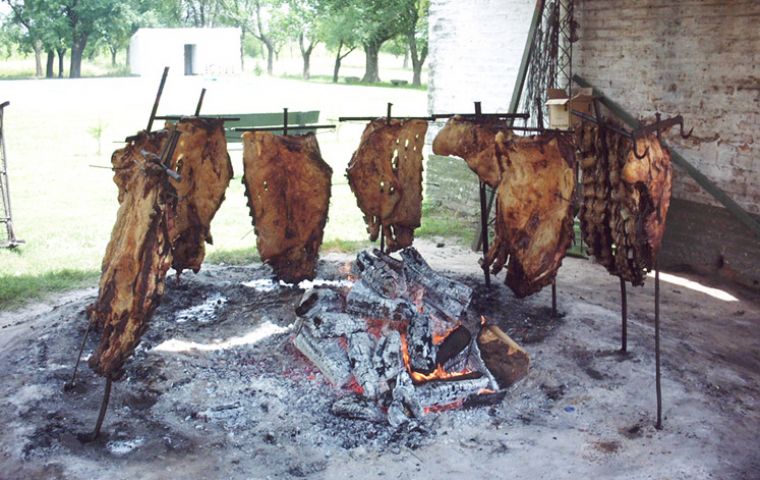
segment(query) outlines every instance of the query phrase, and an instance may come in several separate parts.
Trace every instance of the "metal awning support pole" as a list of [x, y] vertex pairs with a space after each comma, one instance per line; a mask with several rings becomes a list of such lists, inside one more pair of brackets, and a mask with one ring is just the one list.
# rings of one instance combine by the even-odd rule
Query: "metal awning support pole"
[[0, 104], [0, 203], [2, 203], [2, 211], [0, 211], [0, 223], [5, 223], [7, 235], [7, 242], [0, 245], [0, 247], [14, 248], [19, 245], [25, 242], [16, 238], [13, 226], [11, 203], [7, 170], [7, 155], [4, 137], [4, 109], [11, 103], [7, 101]]
[[[542, 16], [544, 0], [536, 0], [534, 11], [526, 41], [524, 50], [511, 98], [508, 113], [515, 114], [517, 111], [527, 75], [528, 68], [533, 51], [534, 39], [539, 24], [542, 20]], [[492, 188], [486, 188], [488, 198], [486, 212], [486, 218], [488, 218], [493, 205], [495, 192]], [[482, 244], [482, 231], [478, 231], [472, 245], [472, 249], [477, 252]], [[514, 120], [508, 120], [511, 126]]]
[[[718, 201], [743, 224], [756, 235], [760, 238], [760, 223], [756, 220], [734, 200], [676, 151], [668, 147], [673, 163], [684, 169], [703, 189], [709, 193]], [[615, 102], [606, 97], [604, 93], [576, 74], [573, 77], [573, 81], [583, 88], [593, 88], [595, 96], [599, 98], [606, 108], [630, 127], [637, 130], [640, 126], [640, 122]]]

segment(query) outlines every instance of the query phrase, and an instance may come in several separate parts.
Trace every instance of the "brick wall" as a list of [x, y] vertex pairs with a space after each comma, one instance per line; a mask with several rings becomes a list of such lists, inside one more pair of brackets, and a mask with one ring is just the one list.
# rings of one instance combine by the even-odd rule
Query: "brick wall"
[[[675, 2], [671, 0], [579, 0], [576, 18], [580, 25], [580, 39], [574, 49], [574, 69], [635, 115], [648, 119], [657, 109], [666, 115], [682, 113], [688, 127], [695, 127], [692, 139], [682, 141], [674, 131], [668, 138], [672, 145], [707, 176], [751, 213], [760, 214], [760, 0], [713, 1], [687, 0]], [[674, 194], [678, 198], [713, 205], [719, 205], [682, 171], [676, 171]]]

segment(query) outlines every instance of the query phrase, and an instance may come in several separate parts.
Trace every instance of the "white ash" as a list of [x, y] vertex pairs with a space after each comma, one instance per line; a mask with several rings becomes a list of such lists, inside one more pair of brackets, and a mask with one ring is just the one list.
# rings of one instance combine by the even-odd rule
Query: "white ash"
[[197, 321], [203, 323], [209, 322], [215, 317], [216, 313], [228, 300], [226, 297], [220, 294], [215, 294], [210, 296], [207, 300], [202, 303], [177, 312], [175, 319], [177, 323], [182, 323], [191, 320]]
[[117, 456], [121, 456], [126, 455], [138, 448], [144, 444], [144, 439], [140, 438], [137, 438], [132, 440], [118, 440], [110, 441], [106, 443], [106, 449], [112, 454]]

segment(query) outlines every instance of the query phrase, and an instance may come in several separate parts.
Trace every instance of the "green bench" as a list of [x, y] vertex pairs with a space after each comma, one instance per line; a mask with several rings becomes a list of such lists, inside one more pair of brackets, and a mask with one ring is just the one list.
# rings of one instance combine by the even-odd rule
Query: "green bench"
[[[283, 124], [283, 112], [275, 113], [232, 114], [226, 114], [222, 116], [226, 117], [239, 118], [239, 120], [229, 121], [225, 121], [225, 134], [228, 144], [235, 143], [242, 143], [241, 136], [243, 132], [233, 130], [237, 127], [273, 127]], [[320, 111], [288, 111], [288, 126], [301, 126], [313, 124], [317, 124], [319, 120]], [[299, 134], [308, 133], [310, 130], [297, 130], [292, 133]], [[272, 133], [277, 134], [283, 134], [282, 130], [273, 130]]]

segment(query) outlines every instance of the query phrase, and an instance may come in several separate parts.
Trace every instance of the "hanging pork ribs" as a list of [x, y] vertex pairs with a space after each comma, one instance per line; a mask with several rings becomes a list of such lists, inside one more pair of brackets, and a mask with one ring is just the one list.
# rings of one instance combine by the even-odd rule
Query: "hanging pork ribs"
[[549, 133], [528, 137], [511, 136], [501, 132], [496, 135], [496, 148], [502, 170], [502, 177], [497, 189], [495, 238], [485, 260], [495, 274], [501, 270], [509, 257], [506, 283], [519, 298], [535, 293], [552, 282], [573, 239], [573, 215], [572, 200], [575, 182], [574, 149], [562, 134]]
[[222, 120], [212, 119], [190, 118], [178, 122], [177, 129], [181, 132], [172, 162], [172, 168], [182, 176], [180, 181], [171, 180], [179, 198], [174, 222], [170, 227], [173, 255], [172, 267], [180, 274], [183, 269], [190, 269], [197, 273], [205, 256], [205, 243], [213, 244], [210, 229], [210, 223], [225, 198], [225, 192], [233, 175], [232, 165], [228, 154]]
[[369, 123], [363, 133], [359, 146], [348, 165], [347, 174], [349, 184], [357, 199], [357, 204], [363, 213], [371, 240], [376, 240], [382, 228], [387, 248], [392, 252], [412, 245], [414, 230], [420, 226], [422, 201], [422, 181], [423, 161], [422, 150], [428, 122], [422, 120], [390, 120], [379, 118]]
[[164, 167], [155, 159], [168, 136], [166, 131], [149, 133], [142, 132], [123, 149], [116, 151], [111, 159], [115, 172], [114, 180], [119, 188], [120, 204], [115, 225], [103, 260], [98, 297], [95, 303], [88, 307], [88, 314], [93, 327], [101, 329], [101, 338], [98, 347], [89, 360], [89, 364], [98, 374], [116, 380], [123, 374], [123, 364], [131, 355], [148, 326], [149, 317], [157, 306], [164, 289], [164, 280], [172, 259], [169, 227], [175, 209], [176, 193], [168, 180]]
[[485, 118], [477, 121], [470, 121], [456, 115], [448, 121], [444, 127], [436, 136], [433, 143], [433, 152], [438, 155], [451, 156], [457, 156], [463, 158], [471, 170], [477, 174], [480, 179], [493, 188], [497, 188], [501, 180], [501, 171], [497, 157], [495, 139], [497, 133], [502, 132], [506, 135], [512, 135], [504, 130], [508, 127], [503, 120]]
[[316, 136], [312, 133], [301, 136], [276, 135], [266, 132], [247, 132], [243, 135], [244, 153], [244, 182], [250, 212], [257, 237], [257, 247], [262, 260], [271, 266], [278, 278], [286, 282], [294, 283], [315, 277], [319, 250], [327, 218], [331, 189], [332, 168], [322, 159]]
[[596, 125], [586, 123], [576, 131], [576, 142], [582, 158], [581, 164], [583, 177], [583, 202], [580, 213], [583, 238], [589, 253], [612, 274], [620, 277], [636, 285], [643, 285], [646, 273], [652, 269], [663, 237], [672, 188], [672, 166], [669, 152], [653, 134], [637, 140], [639, 152], [648, 149], [645, 158], [639, 159], [634, 155], [632, 141], [607, 128], [603, 139]]

